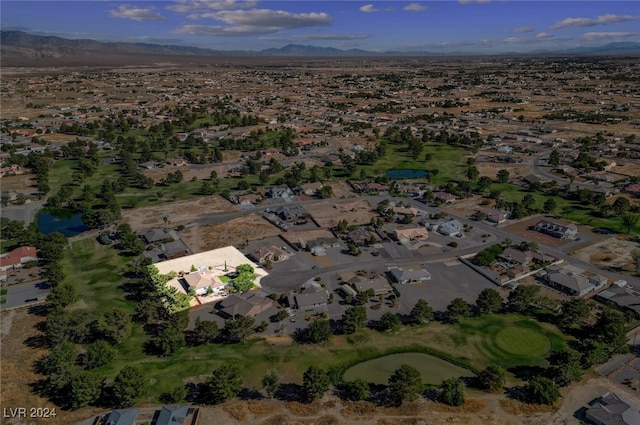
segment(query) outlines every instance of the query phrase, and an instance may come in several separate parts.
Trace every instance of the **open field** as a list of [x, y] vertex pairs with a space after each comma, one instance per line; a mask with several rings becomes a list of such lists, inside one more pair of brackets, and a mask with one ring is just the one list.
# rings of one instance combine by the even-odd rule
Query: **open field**
[[180, 232], [181, 238], [193, 252], [199, 252], [219, 248], [230, 245], [238, 246], [243, 244], [247, 241], [258, 240], [277, 235], [282, 231], [267, 221], [257, 214], [251, 214], [245, 216], [239, 217], [217, 225], [200, 225], [192, 226]]
[[329, 228], [334, 226], [344, 217], [350, 225], [357, 224], [368, 224], [373, 216], [378, 215], [372, 211], [372, 207], [367, 201], [361, 200], [359, 201], [337, 202], [333, 204], [333, 208], [326, 205], [317, 204], [305, 207], [309, 213], [320, 226], [324, 228]]
[[601, 268], [613, 270], [637, 271], [632, 256], [632, 251], [640, 249], [637, 243], [616, 238], [607, 238], [572, 253], [572, 255], [581, 260], [595, 265]]
[[183, 224], [188, 224], [201, 214], [214, 214], [239, 211], [239, 208], [220, 196], [215, 195], [188, 200], [169, 202], [164, 202], [160, 205], [127, 209], [122, 209], [122, 222], [130, 224], [133, 229], [139, 231], [146, 231], [149, 227], [158, 226], [166, 226], [162, 217], [167, 217], [170, 226], [174, 227]]

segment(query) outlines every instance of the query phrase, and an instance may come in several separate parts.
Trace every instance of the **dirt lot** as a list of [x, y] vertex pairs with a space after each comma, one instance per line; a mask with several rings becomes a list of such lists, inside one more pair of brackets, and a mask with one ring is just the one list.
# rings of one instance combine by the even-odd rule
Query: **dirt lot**
[[218, 225], [201, 225], [190, 227], [179, 233], [183, 241], [193, 252], [200, 252], [218, 248], [230, 245], [239, 246], [243, 244], [248, 240], [251, 241], [263, 239], [269, 237], [276, 236], [282, 232], [280, 230], [265, 220], [257, 214], [252, 214], [237, 218]]
[[313, 205], [306, 208], [309, 213], [321, 227], [328, 228], [336, 225], [339, 217], [345, 217], [351, 225], [356, 224], [368, 224], [373, 216], [377, 214], [372, 213], [372, 206], [366, 201], [363, 200], [359, 201], [341, 202], [337, 201], [332, 206], [329, 202], [318, 205]]
[[218, 195], [214, 196], [202, 197], [191, 200], [168, 202], [162, 205], [138, 208], [132, 210], [122, 209], [122, 221], [130, 224], [135, 231], [148, 230], [149, 227], [165, 225], [163, 217], [168, 217], [170, 226], [175, 226], [192, 222], [195, 218], [203, 213], [212, 214], [239, 211], [239, 208], [235, 206], [225, 199]]
[[640, 249], [639, 245], [636, 243], [611, 237], [607, 239], [594, 243], [571, 254], [581, 260], [595, 265], [604, 269], [635, 272], [636, 268], [632, 255], [632, 251]]
[[477, 211], [481, 208], [493, 207], [493, 200], [492, 204], [483, 206], [480, 205], [484, 197], [478, 195], [456, 201], [451, 204], [443, 204], [439, 207], [442, 209], [453, 214], [464, 217], [470, 217]]
[[504, 169], [508, 171], [511, 182], [512, 181], [518, 180], [532, 173], [532, 167], [527, 163], [516, 164], [497, 162], [476, 162], [476, 166], [480, 172], [480, 176], [486, 176], [495, 179], [498, 171]]

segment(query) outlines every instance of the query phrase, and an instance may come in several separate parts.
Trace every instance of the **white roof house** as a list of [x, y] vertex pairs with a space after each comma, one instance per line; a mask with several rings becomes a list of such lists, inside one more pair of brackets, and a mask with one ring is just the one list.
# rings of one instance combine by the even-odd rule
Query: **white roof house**
[[437, 232], [441, 234], [447, 236], [451, 236], [463, 233], [462, 232], [463, 226], [458, 220], [450, 220], [450, 221], [442, 223], [438, 226]]

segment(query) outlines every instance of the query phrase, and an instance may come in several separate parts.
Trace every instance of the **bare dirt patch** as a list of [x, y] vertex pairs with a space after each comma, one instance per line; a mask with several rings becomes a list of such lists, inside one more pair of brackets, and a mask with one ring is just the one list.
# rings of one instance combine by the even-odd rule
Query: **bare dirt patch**
[[143, 207], [130, 210], [126, 209], [122, 211], [122, 221], [130, 224], [134, 230], [146, 230], [151, 227], [165, 225], [163, 218], [167, 217], [171, 226], [176, 226], [182, 224], [188, 224], [203, 214], [214, 214], [239, 211], [239, 208], [220, 196], [215, 196], [201, 197], [191, 200], [169, 202], [156, 206]]
[[635, 265], [632, 256], [632, 252], [639, 249], [638, 243], [622, 240], [612, 237], [588, 246], [573, 253], [573, 256], [581, 260], [595, 265], [601, 268], [610, 270], [635, 271]]
[[476, 166], [481, 176], [486, 176], [495, 179], [498, 171], [503, 169], [508, 171], [509, 173], [510, 180], [518, 180], [533, 172], [530, 164], [526, 163], [515, 164], [499, 162], [476, 162]]
[[375, 215], [372, 210], [372, 206], [368, 202], [363, 200], [356, 201], [338, 202], [331, 204], [328, 201], [326, 204], [312, 205], [308, 206], [307, 210], [320, 226], [324, 228], [332, 227], [336, 225], [340, 217], [345, 217], [351, 225], [368, 224], [373, 216]]
[[193, 252], [200, 252], [231, 245], [240, 246], [249, 241], [262, 239], [280, 234], [280, 230], [265, 220], [257, 214], [252, 214], [237, 218], [218, 225], [200, 225], [191, 227], [185, 230], [180, 233], [182, 239]]

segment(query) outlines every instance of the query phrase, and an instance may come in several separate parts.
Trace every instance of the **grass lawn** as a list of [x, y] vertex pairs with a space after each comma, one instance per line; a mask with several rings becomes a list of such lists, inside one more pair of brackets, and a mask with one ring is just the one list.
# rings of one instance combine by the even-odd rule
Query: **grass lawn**
[[18, 246], [18, 241], [16, 240], [4, 240], [0, 241], [0, 254], [4, 254], [9, 252]]
[[[438, 169], [438, 175], [431, 178], [430, 181], [433, 184], [443, 184], [452, 180], [467, 180], [464, 176], [466, 169], [466, 157], [470, 154], [469, 150], [458, 147], [433, 143], [427, 143], [423, 152], [418, 160], [413, 159], [410, 152], [405, 152], [406, 145], [388, 145], [388, 150], [385, 156], [372, 165], [360, 167], [365, 169], [368, 175], [381, 175], [390, 169], [405, 169], [428, 170]], [[424, 160], [426, 153], [432, 155], [432, 159], [428, 161]]]
[[125, 266], [131, 258], [119, 256], [117, 251], [108, 246], [102, 246], [92, 239], [85, 239], [71, 243], [71, 247], [66, 249], [62, 264], [67, 280], [75, 282], [81, 299], [92, 312], [99, 316], [111, 307], [121, 307], [133, 313], [136, 304], [124, 299], [124, 292], [118, 287], [126, 282], [122, 275]]

